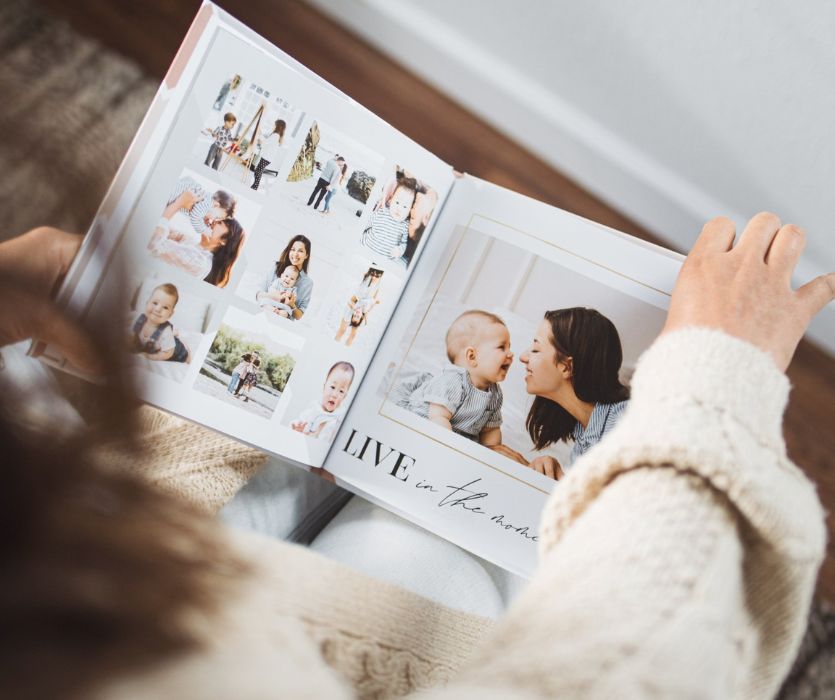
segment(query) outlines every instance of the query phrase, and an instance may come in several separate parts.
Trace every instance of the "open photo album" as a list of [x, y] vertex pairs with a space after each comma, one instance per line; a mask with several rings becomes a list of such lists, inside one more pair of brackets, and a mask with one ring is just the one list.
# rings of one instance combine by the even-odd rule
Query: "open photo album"
[[[142, 400], [312, 470], [473, 552], [525, 577], [535, 566], [539, 515], [547, 497], [578, 457], [602, 440], [628, 406], [630, 378], [638, 358], [660, 333], [682, 256], [467, 175], [462, 175], [211, 3], [202, 5], [99, 210], [58, 300], [94, 326], [115, 330]], [[51, 364], [74, 371], [54, 347], [43, 354]]]

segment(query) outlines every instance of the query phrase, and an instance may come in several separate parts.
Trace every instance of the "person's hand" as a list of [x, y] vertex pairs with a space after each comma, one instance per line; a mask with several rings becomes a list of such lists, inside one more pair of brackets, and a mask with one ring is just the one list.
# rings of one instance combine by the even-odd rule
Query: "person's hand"
[[529, 466], [529, 464], [522, 454], [503, 444], [493, 445], [488, 448], [502, 455], [525, 466]]
[[204, 198], [204, 194], [198, 194], [188, 189], [178, 196], [177, 201], [180, 205], [178, 208], [184, 208], [189, 211], [193, 208], [193, 206]]
[[162, 239], [166, 238], [169, 230], [161, 226], [156, 226], [149, 241], [147, 248], [151, 251], [154, 252], [158, 244]]
[[290, 427], [295, 431], [303, 433], [307, 425], [307, 421], [299, 420], [291, 422]]
[[540, 456], [533, 459], [528, 466], [535, 471], [547, 477], [555, 480], [559, 480], [563, 478], [564, 472], [559, 462], [554, 457], [548, 456]]
[[47, 227], [41, 227], [0, 244], [0, 342], [0, 346], [31, 338], [57, 346], [72, 364], [84, 371], [94, 371], [98, 354], [92, 340], [85, 331], [53, 303], [51, 298], [68, 270], [80, 246], [83, 236]]
[[800, 340], [813, 316], [835, 297], [835, 273], [822, 275], [794, 291], [791, 287], [791, 277], [805, 245], [805, 233], [793, 224], [783, 226], [776, 214], [759, 213], [748, 222], [737, 244], [733, 246], [735, 231], [733, 223], [725, 217], [715, 218], [706, 224], [683, 266], [674, 289], [664, 333], [685, 327], [697, 326], [716, 328], [749, 342], [770, 354], [781, 371], [785, 371]]

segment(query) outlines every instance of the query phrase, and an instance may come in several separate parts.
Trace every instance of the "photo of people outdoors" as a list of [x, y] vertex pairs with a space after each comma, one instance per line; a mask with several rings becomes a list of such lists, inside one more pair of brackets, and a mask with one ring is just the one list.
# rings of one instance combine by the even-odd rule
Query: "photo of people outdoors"
[[438, 193], [431, 187], [398, 166], [392, 177], [386, 184], [380, 197], [362, 234], [361, 243], [382, 260], [393, 260], [406, 269], [411, 261], [438, 202]]
[[286, 226], [301, 230], [333, 247], [344, 248], [347, 241], [353, 240], [361, 226], [368, 203], [384, 163], [384, 158], [321, 121], [317, 121], [312, 124], [280, 190]]
[[152, 233], [147, 246], [150, 255], [216, 287], [227, 287], [246, 238], [246, 232], [255, 222], [260, 211], [260, 207], [217, 186], [209, 180], [186, 168], [176, 182], [163, 206], [162, 213]]
[[178, 381], [184, 377], [187, 365], [192, 362], [195, 352], [202, 340], [209, 322], [212, 309], [211, 305], [192, 294], [184, 294], [185, 290], [167, 278], [156, 275], [151, 275], [134, 284], [130, 296], [130, 309], [125, 320], [125, 344], [132, 365]]
[[198, 134], [191, 157], [226, 178], [245, 184], [255, 191], [267, 191], [276, 180], [280, 169], [286, 158], [288, 141], [298, 132], [303, 114], [293, 107], [286, 99], [269, 88], [244, 79], [240, 74], [236, 74], [223, 82]]
[[[451, 445], [461, 437], [556, 480], [583, 454], [613, 429], [629, 402], [629, 379], [638, 357], [662, 329], [666, 311], [643, 300], [612, 289], [609, 285], [492, 236], [458, 228], [454, 239], [464, 236], [445, 272], [436, 293], [421, 306], [412, 326], [420, 332], [407, 334], [401, 345], [403, 362], [380, 388], [386, 397], [386, 411], [401, 410], [449, 431]], [[421, 430], [419, 421], [407, 422]]]
[[388, 316], [388, 307], [384, 311], [381, 306], [392, 302], [401, 283], [400, 279], [390, 273], [385, 273], [383, 269], [370, 259], [359, 256], [353, 256], [348, 264], [341, 269], [329, 292], [330, 305], [324, 330], [336, 341], [346, 347], [353, 347], [364, 351], [373, 349], [383, 330]]
[[[242, 312], [235, 309], [229, 309], [213, 340], [194, 384], [194, 389], [230, 405], [237, 406], [246, 411], [265, 418], [271, 417], [279, 402], [294, 369], [302, 343], [301, 339], [275, 335], [265, 322], [259, 323]], [[295, 341], [292, 346], [287, 340]]]
[[331, 366], [326, 373], [320, 396], [312, 400], [310, 404], [288, 423], [292, 429], [308, 437], [326, 440], [332, 440], [336, 435], [344, 413], [341, 409], [342, 404], [349, 393], [355, 376], [354, 366], [348, 361], [338, 361]]

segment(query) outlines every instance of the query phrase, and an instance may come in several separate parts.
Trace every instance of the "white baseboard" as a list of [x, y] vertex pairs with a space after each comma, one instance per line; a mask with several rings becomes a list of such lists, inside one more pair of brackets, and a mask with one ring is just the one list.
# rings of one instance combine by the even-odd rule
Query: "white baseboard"
[[[742, 228], [747, 218], [638, 149], [520, 71], [495, 56], [411, 2], [384, 0], [307, 0], [341, 24], [526, 148], [681, 252], [688, 250], [705, 221], [719, 214], [729, 216]], [[806, 336], [835, 356], [835, 301], [819, 314]], [[798, 268], [795, 283], [803, 283], [826, 271], [805, 259]]]

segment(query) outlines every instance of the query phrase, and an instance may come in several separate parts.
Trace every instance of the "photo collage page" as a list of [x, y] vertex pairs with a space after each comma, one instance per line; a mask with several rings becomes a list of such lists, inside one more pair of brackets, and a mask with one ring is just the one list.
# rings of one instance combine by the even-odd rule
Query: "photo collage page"
[[[120, 239], [118, 250], [125, 272], [108, 274], [98, 289], [92, 309], [117, 296], [126, 299], [121, 314], [127, 363], [137, 371], [140, 386], [149, 384], [151, 401], [245, 440], [317, 467], [327, 452], [394, 308], [436, 209], [452, 182], [451, 170], [360, 108], [256, 49], [241, 38], [219, 29], [182, 98], [179, 113]], [[414, 165], [404, 159], [417, 152]]]

